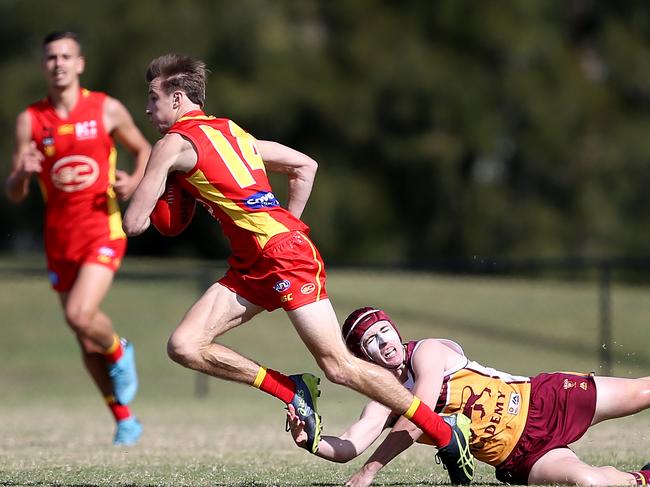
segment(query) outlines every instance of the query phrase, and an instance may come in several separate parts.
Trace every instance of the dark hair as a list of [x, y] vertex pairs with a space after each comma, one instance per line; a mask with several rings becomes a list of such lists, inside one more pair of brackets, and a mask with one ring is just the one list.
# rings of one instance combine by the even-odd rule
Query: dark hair
[[204, 62], [189, 56], [178, 54], [167, 54], [154, 59], [148, 66], [146, 74], [146, 80], [149, 84], [155, 78], [161, 78], [161, 89], [168, 95], [175, 90], [180, 90], [184, 92], [191, 101], [203, 107], [205, 100], [205, 86], [207, 70]]
[[44, 49], [49, 44], [55, 41], [63, 39], [70, 39], [76, 42], [79, 47], [79, 51], [81, 55], [82, 48], [79, 35], [75, 32], [71, 31], [54, 31], [45, 36], [42, 42], [42, 48]]

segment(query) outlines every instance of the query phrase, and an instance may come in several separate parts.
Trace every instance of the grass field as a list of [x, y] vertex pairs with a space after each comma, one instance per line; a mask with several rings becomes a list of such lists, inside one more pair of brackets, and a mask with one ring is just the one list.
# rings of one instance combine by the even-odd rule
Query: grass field
[[[199, 293], [199, 283], [190, 275], [200, 267], [196, 262], [168, 261], [131, 261], [126, 264], [104, 305], [120, 331], [136, 343], [142, 387], [133, 409], [146, 427], [142, 442], [134, 448], [114, 448], [110, 444], [113, 431], [112, 420], [81, 367], [76, 344], [63, 323], [55, 294], [50, 291], [44, 274], [18, 272], [24, 262], [0, 258], [0, 308], [2, 312], [0, 350], [0, 485], [63, 486], [187, 486], [339, 485], [362, 464], [367, 454], [346, 465], [329, 464], [295, 448], [284, 428], [283, 406], [276, 400], [249, 388], [210, 379], [205, 397], [196, 396], [197, 375], [174, 364], [165, 356], [165, 343], [172, 328]], [[545, 370], [598, 371], [598, 305], [596, 284], [502, 279], [460, 278], [392, 272], [333, 271], [329, 273], [328, 289], [340, 318], [359, 305], [380, 305], [400, 323], [402, 335], [411, 338], [438, 336], [461, 341], [468, 355], [479, 362], [518, 374], [532, 374]], [[266, 365], [291, 373], [303, 371], [319, 372], [281, 311], [261, 316], [227, 336], [223, 341]], [[650, 353], [645, 346], [650, 305], [650, 289], [615, 285], [613, 299], [615, 375], [630, 377], [650, 374]], [[586, 461], [634, 469], [649, 461], [647, 450], [650, 428], [650, 413], [594, 427], [574, 448]], [[431, 485], [448, 483], [446, 473], [434, 462], [432, 449], [416, 445], [386, 468], [377, 479], [378, 485]], [[326, 433], [337, 434], [357, 416], [364, 399], [348, 390], [324, 382], [320, 406]], [[479, 465], [476, 485], [496, 484], [491, 466]], [[222, 270], [209, 268], [209, 273], [217, 278]], [[177, 273], [173, 278], [163, 275], [162, 270]]]

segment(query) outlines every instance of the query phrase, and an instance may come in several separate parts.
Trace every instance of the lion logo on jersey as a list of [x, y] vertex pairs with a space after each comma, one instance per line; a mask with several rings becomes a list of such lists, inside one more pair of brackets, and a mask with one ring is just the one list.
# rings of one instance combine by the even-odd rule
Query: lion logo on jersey
[[86, 156], [74, 155], [65, 157], [60, 159], [53, 165], [50, 173], [53, 184], [58, 189], [65, 192], [73, 192], [80, 191], [89, 187], [99, 178], [99, 165], [95, 160]]
[[[477, 403], [486, 392], [488, 397], [491, 397], [492, 390], [488, 388], [484, 388], [479, 394], [475, 394], [473, 388], [470, 386], [465, 386], [462, 391], [461, 396], [461, 404], [465, 403], [462, 409], [464, 415], [471, 419], [473, 411], [477, 411], [480, 415], [480, 419], [483, 419], [486, 414], [486, 412], [483, 404]], [[465, 401], [465, 393], [468, 391], [469, 395]]]

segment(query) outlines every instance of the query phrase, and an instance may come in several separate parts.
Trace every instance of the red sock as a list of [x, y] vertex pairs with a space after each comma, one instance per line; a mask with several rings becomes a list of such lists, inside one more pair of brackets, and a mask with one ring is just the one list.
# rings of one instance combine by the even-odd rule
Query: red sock
[[113, 395], [105, 397], [105, 399], [107, 404], [116, 421], [118, 421], [129, 418], [131, 416], [131, 412], [129, 407], [125, 405], [119, 404], [115, 399]]
[[403, 415], [421, 429], [425, 434], [429, 436], [435, 445], [440, 448], [446, 446], [450, 443], [452, 436], [452, 431], [450, 426], [443, 421], [441, 417], [430, 409], [426, 404], [422, 402], [415, 396], [410, 407]]
[[295, 383], [285, 375], [271, 369], [260, 367], [253, 386], [279, 399], [288, 404], [292, 401], [295, 393]]
[[115, 363], [122, 357], [123, 353], [123, 346], [120, 339], [118, 335], [114, 335], [113, 340], [113, 344], [103, 353], [109, 363]]
[[634, 472], [628, 472], [633, 475], [636, 481], [636, 485], [639, 486], [645, 486], [650, 484], [650, 470], [640, 470], [642, 471]]

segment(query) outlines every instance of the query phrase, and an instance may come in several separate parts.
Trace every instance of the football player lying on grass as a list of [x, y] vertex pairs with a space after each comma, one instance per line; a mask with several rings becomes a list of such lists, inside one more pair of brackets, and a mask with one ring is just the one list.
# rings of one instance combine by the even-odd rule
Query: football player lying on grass
[[[589, 427], [605, 420], [631, 415], [650, 407], [650, 377], [634, 379], [603, 377], [574, 373], [542, 373], [533, 377], [516, 376], [484, 366], [467, 358], [459, 345], [451, 340], [431, 338], [404, 343], [395, 325], [384, 311], [372, 308], [360, 308], [349, 315], [342, 328], [343, 337], [349, 349], [356, 355], [390, 370], [408, 388], [442, 414], [461, 413], [471, 419], [470, 449], [475, 458], [495, 467], [497, 480], [513, 484], [641, 485], [650, 483], [650, 464], [635, 472], [624, 472], [610, 466], [592, 466], [582, 462], [568, 446], [583, 436]], [[428, 438], [405, 418], [396, 418], [386, 407], [371, 401], [364, 408], [359, 419], [340, 436], [322, 436], [316, 455], [331, 461], [344, 463], [363, 453], [381, 434], [384, 429], [391, 427], [391, 431], [359, 471], [348, 480], [346, 486], [370, 486], [378, 471], [415, 441], [427, 443]], [[302, 423], [292, 408], [288, 408], [287, 421], [296, 445], [301, 446], [306, 438]]]

